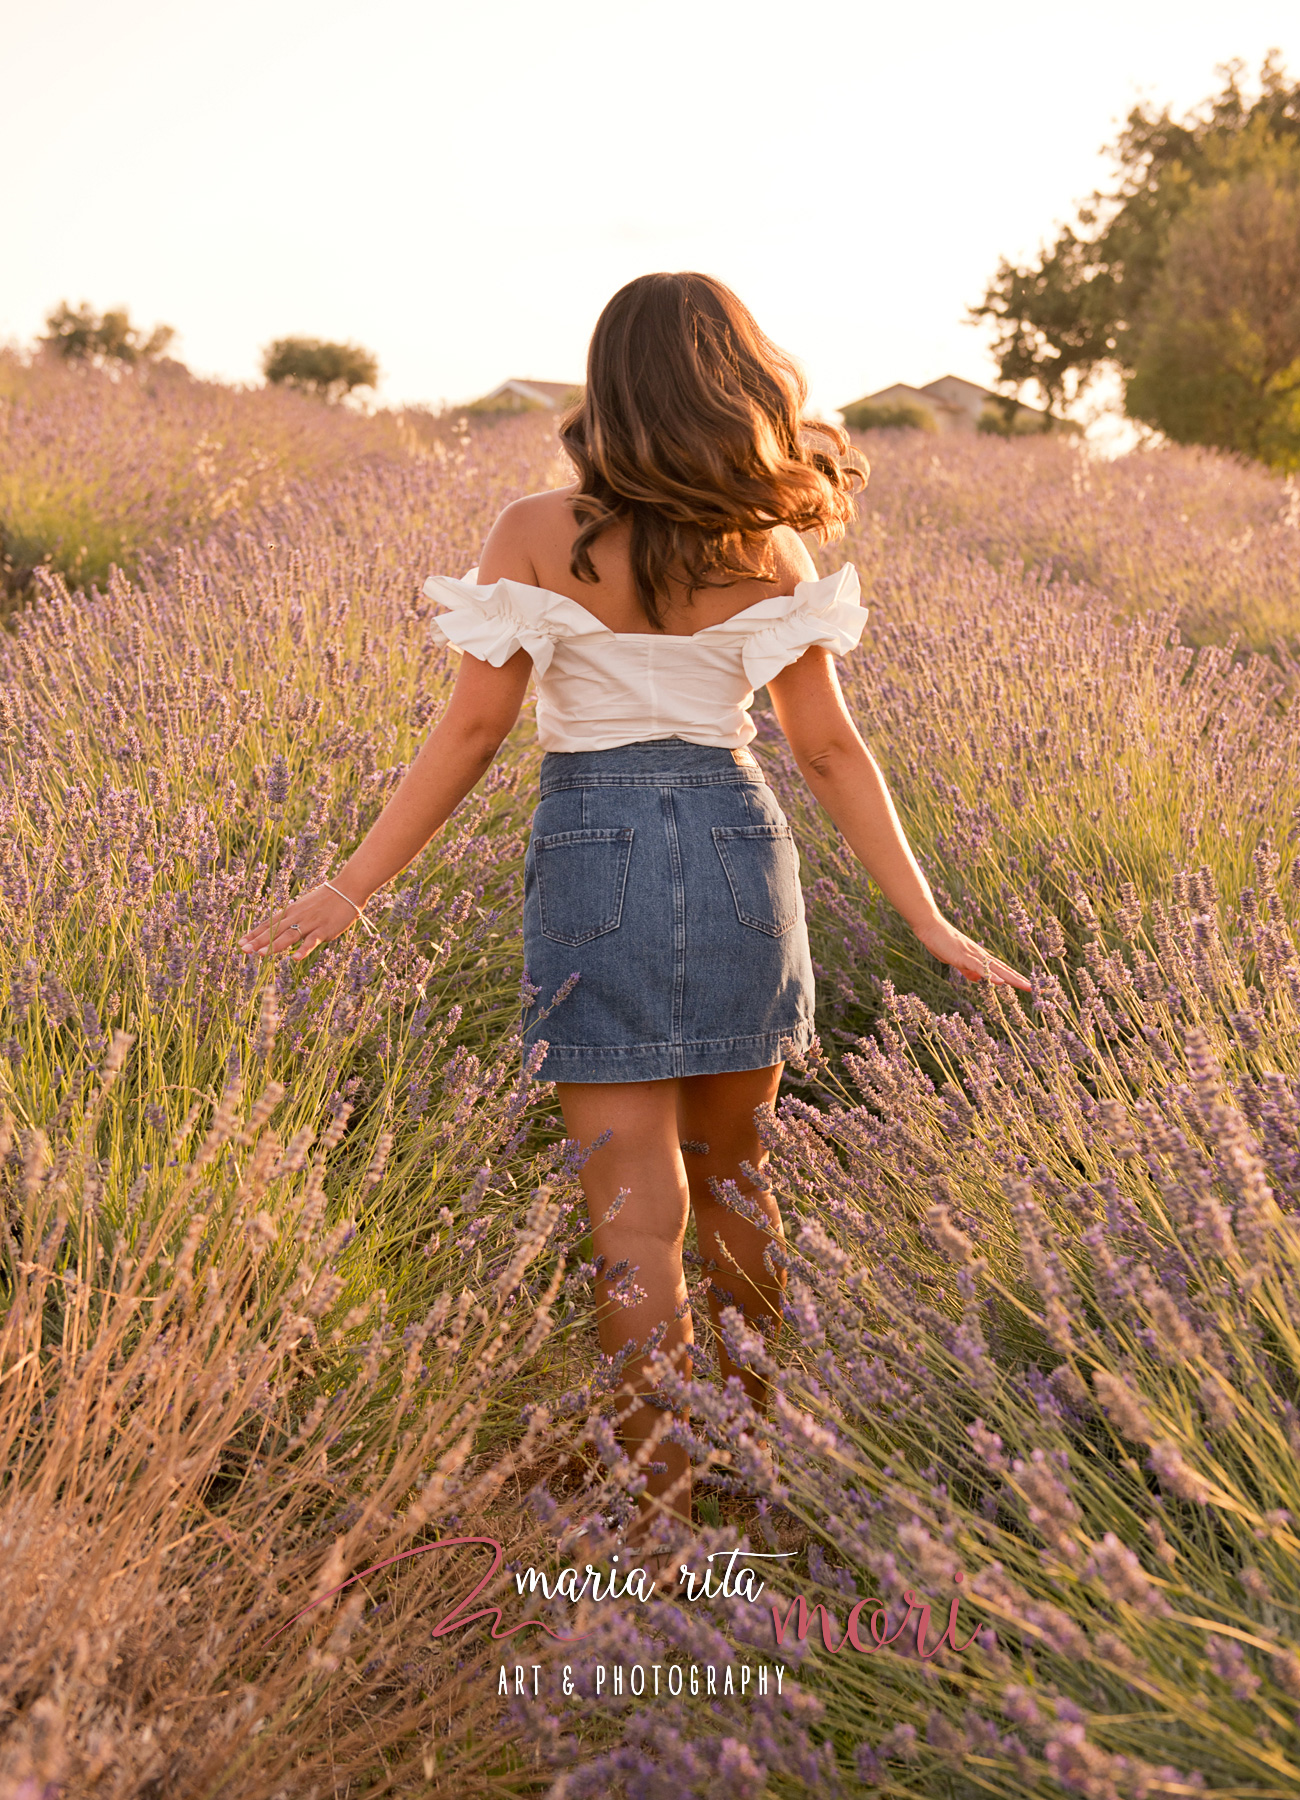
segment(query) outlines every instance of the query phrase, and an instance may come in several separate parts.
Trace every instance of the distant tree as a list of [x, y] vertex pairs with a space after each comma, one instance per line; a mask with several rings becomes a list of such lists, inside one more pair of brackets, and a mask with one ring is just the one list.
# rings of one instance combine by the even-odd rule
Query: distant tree
[[993, 401], [986, 404], [976, 422], [976, 428], [979, 433], [1010, 438], [1078, 428], [1073, 421], [1058, 419], [1046, 412], [1036, 412], [1019, 404], [1013, 396], [996, 396]]
[[358, 387], [375, 387], [379, 372], [377, 359], [371, 352], [351, 343], [337, 343], [302, 337], [290, 337], [273, 342], [264, 352], [262, 366], [266, 380], [317, 394], [328, 400], [337, 400]]
[[1133, 371], [1126, 390], [1126, 410], [1180, 442], [1205, 443], [1240, 451], [1278, 468], [1300, 469], [1300, 144], [1278, 143], [1257, 168], [1198, 191], [1170, 228], [1164, 259], [1148, 295], [1133, 350]]
[[158, 359], [176, 336], [172, 327], [158, 324], [148, 336], [131, 324], [126, 308], [108, 310], [99, 316], [84, 301], [76, 311], [64, 301], [46, 317], [47, 336], [41, 341], [68, 360], [110, 361], [132, 366]]
[[928, 408], [912, 403], [882, 404], [861, 401], [847, 405], [840, 412], [847, 428], [863, 431], [878, 429], [918, 429], [934, 433], [938, 428], [933, 414]]
[[1258, 97], [1248, 101], [1241, 88], [1244, 65], [1238, 60], [1220, 67], [1224, 88], [1183, 119], [1137, 107], [1111, 150], [1119, 179], [1110, 193], [1096, 192], [1033, 265], [1020, 268], [1003, 258], [981, 304], [971, 309], [971, 318], [992, 320], [995, 326], [994, 353], [1003, 382], [1012, 387], [1034, 381], [1054, 413], [1073, 400], [1103, 366], [1134, 374], [1135, 341], [1160, 274], [1174, 224], [1202, 188], [1222, 181], [1229, 163], [1242, 175], [1250, 159], [1266, 160], [1274, 143], [1300, 141], [1300, 83], [1290, 84], [1277, 51], [1271, 51], [1261, 67]]

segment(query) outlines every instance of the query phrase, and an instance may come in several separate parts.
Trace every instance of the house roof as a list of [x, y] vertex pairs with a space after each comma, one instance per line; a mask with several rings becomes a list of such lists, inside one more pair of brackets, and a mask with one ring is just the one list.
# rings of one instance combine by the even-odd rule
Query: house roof
[[[978, 415], [986, 405], [1002, 398], [993, 391], [954, 375], [946, 375], [919, 387], [897, 383], [850, 403], [854, 405], [895, 405], [907, 403]], [[1024, 413], [1036, 413], [1040, 410], [1020, 402], [1017, 410]]]
[[571, 396], [580, 390], [581, 383], [541, 381], [521, 378], [509, 378], [482, 399], [491, 401], [510, 393], [523, 400], [552, 409], [557, 409], [566, 403]]
[[851, 403], [856, 405], [867, 404], [886, 406], [908, 403], [934, 406], [935, 397], [920, 389], [905, 383], [896, 383], [875, 393], [865, 396], [861, 400]]
[[992, 391], [973, 382], [951, 375], [947, 375], [926, 384], [920, 391], [948, 403], [970, 406], [976, 403], [981, 405], [997, 397]]

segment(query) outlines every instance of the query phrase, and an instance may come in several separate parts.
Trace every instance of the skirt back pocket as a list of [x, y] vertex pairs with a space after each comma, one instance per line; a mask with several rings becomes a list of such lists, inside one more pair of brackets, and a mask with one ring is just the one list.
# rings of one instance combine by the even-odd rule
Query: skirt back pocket
[[737, 915], [742, 924], [776, 938], [792, 929], [800, 915], [800, 895], [798, 855], [788, 823], [712, 827], [712, 837], [733, 896]]
[[630, 827], [567, 830], [533, 838], [531, 846], [536, 879], [542, 934], [554, 941], [574, 947], [619, 928], [634, 831]]

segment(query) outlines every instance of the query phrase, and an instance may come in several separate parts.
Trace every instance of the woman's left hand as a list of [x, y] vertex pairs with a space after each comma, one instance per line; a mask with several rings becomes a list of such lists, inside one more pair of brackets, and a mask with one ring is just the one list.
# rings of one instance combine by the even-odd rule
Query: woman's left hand
[[358, 920], [358, 910], [330, 888], [321, 885], [296, 898], [273, 922], [247, 931], [239, 943], [239, 948], [251, 954], [290, 952], [295, 959], [301, 959], [319, 945], [340, 935]]
[[945, 919], [941, 918], [918, 930], [916, 934], [938, 959], [956, 968], [962, 975], [971, 980], [986, 979], [993, 983], [1011, 985], [1028, 993], [1032, 988], [1031, 981], [960, 931]]

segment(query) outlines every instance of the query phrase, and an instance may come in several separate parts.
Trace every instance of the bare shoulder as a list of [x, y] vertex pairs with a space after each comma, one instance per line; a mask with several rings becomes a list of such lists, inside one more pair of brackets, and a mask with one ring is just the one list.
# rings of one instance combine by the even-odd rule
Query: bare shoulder
[[573, 498], [577, 491], [577, 482], [566, 487], [524, 496], [509, 504], [500, 514], [493, 531], [502, 530], [503, 535], [525, 538], [548, 537], [557, 534], [572, 535], [574, 528]]
[[507, 578], [538, 584], [537, 566], [548, 562], [556, 545], [572, 541], [575, 525], [571, 502], [577, 486], [576, 482], [568, 487], [521, 497], [504, 508], [490, 531], [480, 562], [480, 583]]
[[789, 591], [802, 582], [818, 579], [818, 571], [808, 548], [800, 534], [787, 524], [773, 529], [770, 535], [772, 556], [775, 567], [775, 578], [782, 592]]

